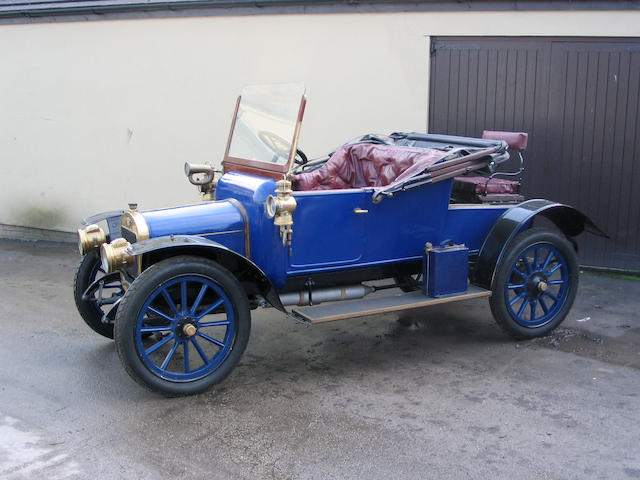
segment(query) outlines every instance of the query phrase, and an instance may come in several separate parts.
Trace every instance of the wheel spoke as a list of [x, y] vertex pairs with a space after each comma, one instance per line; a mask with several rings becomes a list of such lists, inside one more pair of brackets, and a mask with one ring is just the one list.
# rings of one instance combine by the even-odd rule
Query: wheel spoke
[[516, 273], [526, 280], [528, 279], [528, 274], [525, 273], [515, 266], [512, 271], [512, 273]]
[[140, 328], [140, 332], [143, 333], [149, 333], [160, 332], [171, 331], [171, 327], [169, 326], [154, 326], [150, 327], [144, 327]]
[[548, 291], [545, 291], [543, 295], [545, 295], [551, 298], [554, 302], [558, 302], [559, 300], [559, 298], [552, 294]]
[[512, 289], [524, 288], [525, 286], [525, 284], [508, 284], [507, 288], [511, 290]]
[[555, 272], [562, 267], [562, 263], [558, 263], [552, 267], [548, 272], [545, 272], [545, 274], [548, 278], [549, 277]]
[[224, 343], [203, 333], [199, 331], [195, 334], [222, 348], [224, 347]]
[[522, 255], [520, 258], [524, 263], [527, 269], [527, 273], [530, 274], [532, 273], [532, 269], [527, 257], [525, 256], [527, 255]]
[[208, 357], [202, 349], [202, 348], [196, 340], [195, 338], [191, 338], [191, 341], [206, 365], [209, 361]]
[[509, 302], [510, 307], [513, 307], [516, 302], [521, 299], [526, 295], [525, 292], [522, 292], [515, 297]]
[[190, 369], [189, 352], [189, 343], [190, 342], [186, 341], [183, 343], [184, 355], [184, 371], [185, 373], [189, 373]]
[[149, 355], [166, 344], [173, 339], [175, 339], [175, 335], [173, 334], [166, 337], [152, 346], [144, 352], [147, 356]]
[[549, 313], [549, 310], [545, 302], [544, 301], [543, 297], [539, 297], [539, 299], [538, 299], [543, 310], [545, 314], [545, 315]]
[[195, 317], [197, 321], [198, 320], [199, 320], [217, 308], [222, 304], [224, 303], [224, 299], [219, 299], [210, 306], [207, 308], [205, 310]]
[[202, 322], [198, 322], [198, 326], [202, 328], [206, 327], [221, 326], [231, 325], [229, 320], [220, 320], [222, 321]]
[[546, 270], [548, 267], [549, 263], [553, 257], [553, 252], [551, 251], [550, 250], [541, 268], [541, 270], [546, 271]]
[[529, 303], [530, 303], [530, 321], [534, 321], [536, 317], [536, 313], [537, 303], [536, 299], [531, 299]]
[[187, 281], [183, 280], [180, 285], [181, 287], [181, 307], [182, 313], [183, 315], [187, 314], [188, 310], [187, 299]]
[[162, 290], [162, 294], [165, 300], [169, 306], [173, 311], [175, 315], [176, 315], [180, 314], [173, 300], [170, 296], [165, 287]]
[[201, 289], [191, 309], [190, 313], [195, 316], [195, 313], [200, 304], [201, 300], [202, 300], [207, 289], [208, 288], [206, 284], [204, 284]]
[[526, 297], [519, 310], [516, 316], [520, 319], [521, 319], [522, 315], [524, 312], [529, 302], [529, 299], [530, 298]]
[[175, 321], [175, 319], [154, 308], [154, 307], [149, 306], [148, 309], [150, 311], [156, 315], [163, 318], [168, 321], [173, 322]]
[[550, 285], [563, 285], [565, 282], [565, 280], [554, 280], [552, 281], [548, 281], [547, 284]]
[[180, 344], [180, 342], [176, 340], [170, 351], [169, 351], [160, 367], [161, 370], [165, 370], [169, 364], [175, 353], [177, 349]]
[[539, 248], [535, 248], [534, 251], [533, 266], [533, 270], [537, 270], [538, 266], [539, 254]]

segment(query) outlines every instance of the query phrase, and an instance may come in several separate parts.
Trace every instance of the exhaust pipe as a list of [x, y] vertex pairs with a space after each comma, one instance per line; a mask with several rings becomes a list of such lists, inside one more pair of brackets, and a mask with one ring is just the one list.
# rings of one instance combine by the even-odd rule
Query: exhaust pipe
[[[360, 284], [348, 286], [332, 288], [313, 290], [311, 293], [311, 299], [314, 305], [319, 303], [343, 300], [360, 299], [376, 290], [373, 287]], [[280, 300], [284, 306], [298, 305], [299, 306], [305, 306], [310, 304], [309, 297], [309, 290], [287, 293], [280, 295]]]

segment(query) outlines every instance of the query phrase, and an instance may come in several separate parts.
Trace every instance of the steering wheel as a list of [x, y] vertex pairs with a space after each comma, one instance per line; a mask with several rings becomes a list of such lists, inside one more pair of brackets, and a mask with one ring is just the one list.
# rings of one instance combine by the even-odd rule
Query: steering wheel
[[[289, 153], [290, 153], [291, 143], [286, 140], [275, 133], [263, 130], [258, 133], [258, 135], [261, 141], [277, 154], [281, 157], [288, 159]], [[294, 162], [299, 165], [303, 165], [308, 162], [308, 158], [300, 149], [296, 149], [296, 154]]]
[[308, 162], [308, 158], [307, 157], [302, 150], [298, 149], [296, 149], [296, 155], [294, 159], [294, 163], [298, 165], [304, 165]]

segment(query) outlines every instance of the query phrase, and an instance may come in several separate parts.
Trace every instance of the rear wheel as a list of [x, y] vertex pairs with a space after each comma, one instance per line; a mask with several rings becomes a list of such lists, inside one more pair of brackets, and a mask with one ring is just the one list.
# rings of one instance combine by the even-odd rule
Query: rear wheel
[[496, 269], [490, 301], [491, 310], [496, 321], [504, 330], [516, 339], [526, 339], [546, 335], [560, 324], [569, 312], [577, 293], [579, 269], [576, 254], [571, 244], [561, 233], [543, 229], [533, 228], [517, 235], [507, 248]]
[[115, 334], [117, 352], [126, 370], [133, 379], [145, 387], [168, 396], [188, 395], [202, 392], [226, 377], [237, 363], [247, 344], [250, 331], [250, 316], [247, 298], [242, 287], [230, 272], [214, 262], [196, 257], [175, 257], [155, 264], [137, 277], [125, 295], [116, 315]]

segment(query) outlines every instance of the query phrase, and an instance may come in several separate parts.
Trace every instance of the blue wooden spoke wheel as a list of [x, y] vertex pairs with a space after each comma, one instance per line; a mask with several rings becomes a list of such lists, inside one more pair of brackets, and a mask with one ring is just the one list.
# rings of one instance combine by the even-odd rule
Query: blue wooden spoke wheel
[[521, 233], [512, 240], [503, 254], [496, 269], [490, 301], [491, 310], [497, 323], [508, 333], [519, 340], [546, 335], [563, 321], [572, 306], [577, 292], [578, 282], [578, 264], [574, 248], [566, 238], [559, 232], [537, 228], [532, 228]]
[[95, 281], [105, 276], [105, 272], [102, 268], [99, 256], [94, 251], [84, 256], [76, 271], [74, 282], [74, 299], [78, 310], [85, 323], [93, 330], [103, 336], [113, 339], [114, 335], [113, 323], [106, 323], [101, 320], [106, 310], [125, 294], [120, 280], [106, 280], [94, 291], [90, 295], [88, 299], [83, 296], [88, 287]]
[[247, 344], [250, 330], [250, 314], [246, 294], [231, 272], [211, 261], [195, 257], [175, 257], [155, 264], [137, 278], [126, 293], [117, 312], [115, 326], [116, 348], [126, 370], [137, 382], [150, 389], [169, 396], [184, 395], [201, 392], [224, 378], [237, 363]]

